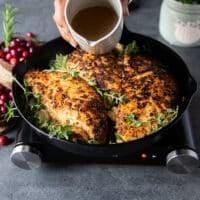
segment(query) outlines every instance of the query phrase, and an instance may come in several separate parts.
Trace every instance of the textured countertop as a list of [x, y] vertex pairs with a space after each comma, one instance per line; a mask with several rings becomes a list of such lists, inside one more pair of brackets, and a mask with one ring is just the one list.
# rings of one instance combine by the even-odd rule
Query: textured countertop
[[[200, 200], [200, 170], [198, 169], [195, 173], [187, 175], [178, 175], [168, 172], [165, 167], [104, 164], [70, 164], [66, 165], [58, 164], [44, 164], [41, 169], [30, 171], [26, 171], [18, 168], [12, 164], [9, 157], [12, 150], [13, 144], [5, 147], [0, 147], [0, 200], [97, 200], [119, 200], [179, 200]], [[36, 33], [42, 41], [47, 41], [59, 36], [59, 34], [52, 20], [53, 8], [53, 1], [45, 0], [22, 0], [18, 1], [10, 0], [0, 0], [0, 12], [2, 12], [5, 2], [10, 3], [19, 9], [17, 17], [16, 32], [22, 35], [29, 31]], [[159, 13], [161, 0], [140, 0], [140, 8], [133, 11], [125, 20], [127, 27], [132, 31], [147, 35], [157, 39], [165, 43], [159, 34], [158, 27]], [[200, 47], [196, 48], [178, 48], [172, 47], [185, 61], [188, 65], [190, 71], [200, 85]], [[200, 94], [199, 90], [192, 101], [189, 109], [191, 117], [193, 129], [200, 135], [199, 110], [200, 112]], [[0, 28], [0, 40], [2, 40], [2, 28]], [[0, 15], [0, 20], [2, 23], [2, 18]]]

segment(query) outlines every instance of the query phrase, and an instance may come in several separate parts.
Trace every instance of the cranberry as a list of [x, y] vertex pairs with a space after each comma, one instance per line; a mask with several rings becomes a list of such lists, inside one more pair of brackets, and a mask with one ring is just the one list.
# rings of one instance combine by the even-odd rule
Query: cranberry
[[11, 58], [11, 55], [12, 54], [8, 53], [5, 55], [5, 58], [8, 62]]
[[0, 105], [4, 105], [5, 102], [1, 99], [0, 100]]
[[22, 47], [25, 47], [26, 45], [26, 41], [24, 40], [23, 39], [20, 43], [21, 48]]
[[4, 53], [3, 50], [0, 49], [0, 58], [3, 58], [4, 57]]
[[7, 95], [5, 94], [1, 94], [0, 97], [1, 100], [5, 102], [6, 102], [7, 98]]
[[31, 41], [27, 41], [26, 46], [27, 47], [29, 48], [34, 46], [34, 43]]
[[7, 47], [3, 49], [4, 53], [7, 53], [11, 50]]
[[17, 51], [15, 49], [11, 49], [10, 52], [10, 53], [12, 56], [16, 56], [17, 55]]
[[7, 108], [3, 105], [1, 105], [0, 110], [2, 114], [3, 112], [3, 114], [7, 112]]
[[28, 38], [33, 38], [34, 34], [31, 32], [27, 32], [26, 35]]
[[20, 62], [24, 61], [24, 57], [20, 57], [19, 59], [19, 63]]
[[13, 100], [13, 95], [11, 90], [8, 94], [9, 99], [12, 100]]
[[21, 42], [21, 38], [17, 37], [16, 39], [15, 37], [15, 41], [18, 43]]
[[17, 52], [22, 52], [23, 50], [23, 48], [22, 47], [18, 47], [17, 50]]
[[22, 54], [22, 55], [25, 59], [28, 55], [28, 51], [23, 51]]
[[13, 48], [17, 46], [17, 42], [14, 40], [13, 39], [10, 43], [9, 47]]
[[6, 145], [6, 144], [8, 140], [9, 139], [5, 136], [0, 136], [0, 145]]
[[10, 64], [14, 66], [18, 63], [18, 59], [16, 57], [12, 57], [9, 62], [10, 62]]
[[29, 49], [29, 53], [33, 53], [34, 49], [35, 48], [31, 47]]

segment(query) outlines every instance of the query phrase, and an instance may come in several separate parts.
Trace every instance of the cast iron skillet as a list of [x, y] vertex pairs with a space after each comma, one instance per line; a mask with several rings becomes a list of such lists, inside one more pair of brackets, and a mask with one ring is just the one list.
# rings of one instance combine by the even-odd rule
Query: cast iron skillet
[[[25, 103], [23, 96], [23, 92], [19, 86], [14, 82], [12, 86], [14, 101], [18, 111], [22, 118], [23, 118], [30, 128], [33, 128], [40, 137], [46, 142], [56, 146], [66, 151], [77, 154], [85, 156], [100, 157], [123, 156], [130, 154], [145, 148], [153, 144], [170, 132], [166, 131], [175, 124], [179, 120], [189, 104], [191, 99], [197, 88], [197, 84], [190, 74], [186, 65], [182, 59], [172, 50], [168, 47], [157, 41], [149, 37], [142, 35], [130, 32], [125, 29], [124, 30], [121, 41], [125, 45], [135, 40], [141, 48], [143, 52], [160, 61], [165, 64], [170, 72], [173, 73], [178, 82], [180, 89], [181, 96], [179, 102], [179, 112], [177, 118], [171, 123], [167, 126], [160, 130], [150, 135], [138, 140], [126, 143], [118, 144], [95, 145], [89, 144], [79, 144], [68, 141], [55, 138], [49, 138], [48, 133], [38, 128], [31, 120], [31, 116], [25, 112]], [[60, 37], [45, 44], [36, 51], [28, 58], [26, 62], [18, 64], [13, 70], [13, 74], [22, 84], [23, 80], [23, 77], [26, 71], [32, 68], [39, 69], [45, 68], [49, 65], [49, 61], [55, 58], [55, 55], [59, 53], [65, 54], [69, 53], [74, 49]]]

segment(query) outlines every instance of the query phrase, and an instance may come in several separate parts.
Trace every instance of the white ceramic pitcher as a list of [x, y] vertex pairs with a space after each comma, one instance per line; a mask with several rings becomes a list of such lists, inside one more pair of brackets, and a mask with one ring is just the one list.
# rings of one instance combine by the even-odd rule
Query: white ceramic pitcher
[[[65, 7], [65, 19], [71, 33], [73, 37], [77, 42], [82, 49], [90, 53], [95, 54], [103, 54], [107, 52], [108, 52], [115, 47], [116, 43], [118, 43], [121, 37], [123, 28], [123, 13], [121, 4], [120, 0], [67, 0]], [[111, 7], [114, 9], [118, 16], [118, 20], [116, 24], [112, 30], [107, 34], [101, 38], [95, 41], [92, 41], [88, 40], [82, 36], [73, 29], [71, 25], [73, 17], [81, 10], [87, 8], [91, 7], [95, 7], [96, 6], [106, 6]]]

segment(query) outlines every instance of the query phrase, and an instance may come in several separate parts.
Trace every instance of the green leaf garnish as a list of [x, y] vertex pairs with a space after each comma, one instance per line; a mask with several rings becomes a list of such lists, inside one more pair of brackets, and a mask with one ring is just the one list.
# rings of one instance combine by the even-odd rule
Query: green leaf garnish
[[95, 79], [92, 79], [87, 81], [88, 85], [93, 87], [98, 85], [97, 84], [97, 83]]
[[187, 4], [200, 4], [200, 0], [177, 0], [177, 1]]
[[109, 90], [109, 89], [95, 87], [95, 88], [97, 92], [98, 93], [111, 104], [111, 106], [117, 105], [121, 103], [125, 103], [128, 99], [125, 95], [121, 95], [120, 97], [120, 92], [118, 90], [110, 91]]
[[10, 102], [6, 103], [6, 105], [5, 105], [7, 109], [7, 111], [3, 116], [7, 123], [8, 122], [11, 120], [11, 119], [19, 117], [18, 116], [16, 113], [17, 110], [15, 106], [13, 101], [8, 101]]
[[116, 140], [119, 140], [123, 142], [127, 142], [117, 133], [115, 133], [115, 136]]
[[3, 16], [3, 35], [4, 39], [5, 47], [8, 47], [10, 42], [14, 36], [14, 31], [15, 17], [17, 10], [18, 9], [14, 8], [9, 4], [5, 4], [5, 8], [2, 14]]
[[79, 72], [75, 70], [79, 64], [80, 63], [73, 64], [75, 65], [68, 66], [68, 68], [66, 68], [66, 64], [68, 56], [67, 55], [65, 56], [61, 54], [57, 54], [55, 60], [50, 61], [49, 67], [51, 68], [43, 71], [50, 72], [58, 72], [67, 73], [71, 75], [72, 77], [77, 78], [79, 76]]
[[131, 114], [130, 112], [126, 118], [126, 121], [130, 124], [135, 127], [139, 127], [142, 126], [143, 122], [137, 120], [135, 114], [131, 112]]
[[133, 42], [127, 45], [124, 51], [124, 54], [131, 55], [135, 54], [139, 52], [139, 48], [136, 42], [137, 41], [133, 41]]
[[68, 56], [67, 55], [65, 56], [61, 54], [57, 54], [55, 59], [50, 61], [49, 66], [52, 71], [54, 71], [64, 69], [67, 61]]
[[51, 121], [48, 119], [43, 118], [37, 113], [35, 113], [34, 116], [34, 120], [37, 125], [41, 128], [47, 130], [49, 133], [49, 137], [51, 138], [55, 136], [56, 137], [60, 139], [64, 139], [69, 140], [71, 135], [72, 135], [71, 127], [72, 128], [70, 125], [62, 126], [53, 121]]
[[91, 140], [88, 140], [88, 144], [99, 144], [97, 140], [93, 139], [89, 139]]

